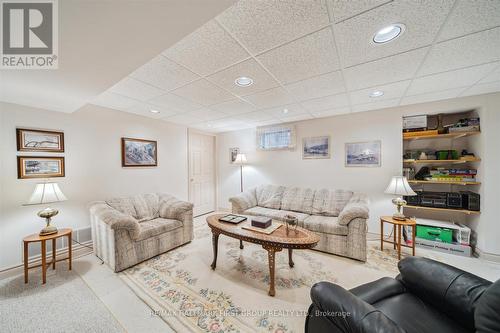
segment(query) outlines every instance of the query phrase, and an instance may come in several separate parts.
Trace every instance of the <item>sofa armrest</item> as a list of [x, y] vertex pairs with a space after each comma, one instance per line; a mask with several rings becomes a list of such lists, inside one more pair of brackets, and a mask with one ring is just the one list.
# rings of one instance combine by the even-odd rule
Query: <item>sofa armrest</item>
[[189, 202], [182, 201], [172, 196], [168, 195], [160, 195], [160, 204], [159, 211], [160, 217], [168, 219], [173, 219], [178, 220], [184, 223], [192, 223], [193, 217], [193, 204]]
[[387, 277], [383, 277], [375, 281], [361, 285], [355, 288], [348, 290], [353, 294], [369, 304], [373, 304], [381, 300], [392, 297], [399, 294], [404, 293], [406, 290], [402, 283], [396, 279]]
[[238, 214], [240, 214], [244, 212], [244, 211], [257, 205], [257, 201], [256, 197], [255, 188], [248, 190], [228, 199], [232, 205], [232, 212]]
[[133, 239], [137, 239], [139, 235], [140, 231], [140, 227], [138, 221], [134, 217], [124, 214], [117, 210], [111, 207], [104, 202], [95, 202], [90, 207], [90, 213], [94, 216], [100, 221], [110, 226], [112, 230], [124, 229], [129, 231], [130, 237]]
[[352, 294], [352, 293], [337, 285], [327, 282], [320, 282], [312, 286], [311, 293], [311, 298], [316, 310], [309, 314], [311, 316], [318, 316], [330, 321], [336, 327], [342, 332], [365, 333], [363, 332], [383, 333], [388, 333], [393, 332], [402, 333], [405, 331], [384, 314], [366, 302]]
[[353, 219], [358, 218], [369, 219], [369, 209], [368, 207], [369, 201], [366, 195], [358, 193], [355, 193], [348, 202], [340, 213], [338, 218], [339, 224], [344, 225], [348, 225]]
[[418, 257], [409, 257], [402, 260], [398, 263], [400, 274], [397, 278], [412, 293], [424, 301], [431, 304], [437, 308], [442, 310], [450, 317], [471, 330], [474, 328], [474, 313], [477, 302], [483, 293], [491, 284], [491, 282], [472, 274], [446, 264], [426, 258]]

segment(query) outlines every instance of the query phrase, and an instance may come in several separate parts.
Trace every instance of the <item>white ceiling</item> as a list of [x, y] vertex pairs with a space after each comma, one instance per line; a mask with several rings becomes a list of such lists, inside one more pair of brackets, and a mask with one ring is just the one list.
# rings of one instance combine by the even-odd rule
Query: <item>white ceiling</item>
[[[500, 91], [500, 1], [438, 0], [401, 1], [373, 0], [241, 0], [204, 25], [127, 76], [93, 100], [94, 104], [186, 125], [207, 131], [220, 132], [276, 123], [301, 120], [464, 96]], [[376, 31], [392, 23], [405, 23], [406, 31], [400, 37], [386, 44], [374, 44], [371, 39]], [[233, 81], [240, 76], [249, 76], [255, 83], [246, 89], [236, 86]], [[374, 90], [384, 90], [383, 96], [374, 99], [367, 95]], [[150, 113], [151, 108], [161, 112], [156, 114]]]

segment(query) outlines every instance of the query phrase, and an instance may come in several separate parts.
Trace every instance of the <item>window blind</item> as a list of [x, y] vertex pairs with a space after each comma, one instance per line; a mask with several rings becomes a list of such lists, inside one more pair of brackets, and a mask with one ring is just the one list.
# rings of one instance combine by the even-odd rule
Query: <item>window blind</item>
[[258, 127], [256, 132], [257, 146], [258, 150], [266, 150], [295, 149], [295, 127], [292, 125], [276, 125], [274, 126]]

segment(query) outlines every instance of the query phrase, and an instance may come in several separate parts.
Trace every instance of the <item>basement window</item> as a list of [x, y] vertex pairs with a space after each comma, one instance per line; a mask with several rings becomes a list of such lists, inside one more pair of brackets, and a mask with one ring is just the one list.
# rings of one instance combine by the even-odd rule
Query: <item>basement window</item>
[[274, 126], [258, 127], [256, 132], [257, 146], [258, 150], [290, 150], [295, 148], [295, 127], [292, 125], [284, 125], [280, 126]]

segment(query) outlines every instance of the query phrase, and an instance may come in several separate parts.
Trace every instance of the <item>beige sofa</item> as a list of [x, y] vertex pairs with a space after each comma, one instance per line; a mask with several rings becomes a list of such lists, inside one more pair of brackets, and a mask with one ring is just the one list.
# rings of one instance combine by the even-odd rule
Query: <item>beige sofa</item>
[[369, 217], [368, 200], [366, 195], [343, 190], [330, 190], [326, 189], [316, 190], [306, 188], [290, 187], [271, 185], [263, 185], [256, 188], [250, 189], [236, 196], [229, 199], [232, 204], [232, 212], [238, 214], [266, 216], [278, 220], [283, 220], [284, 215], [291, 214], [297, 217], [300, 226], [317, 233], [320, 237], [320, 241], [314, 249], [352, 258], [366, 262], [366, 221]]
[[93, 245], [95, 254], [105, 262], [116, 272], [120, 271], [162, 253], [191, 241], [193, 237], [193, 204], [181, 201], [170, 195], [153, 193], [124, 198], [117, 198], [105, 201], [94, 202], [90, 208]]

